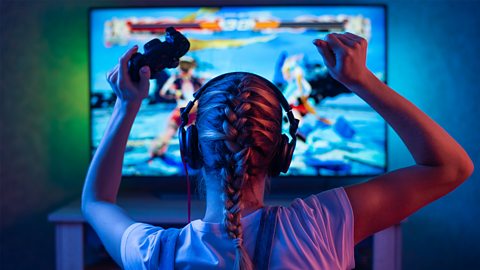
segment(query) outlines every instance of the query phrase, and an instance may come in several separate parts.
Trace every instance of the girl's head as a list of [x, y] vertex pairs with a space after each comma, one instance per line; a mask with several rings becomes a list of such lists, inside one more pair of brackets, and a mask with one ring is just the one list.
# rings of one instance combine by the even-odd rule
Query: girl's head
[[[215, 188], [222, 192], [225, 206], [224, 215], [224, 221], [228, 234], [236, 242], [238, 252], [241, 253], [242, 269], [249, 269], [251, 263], [241, 243], [243, 236], [240, 220], [242, 210], [248, 194], [253, 194], [257, 191], [253, 188], [259, 184], [263, 185], [271, 172], [271, 165], [281, 142], [282, 116], [282, 110], [274, 89], [262, 78], [252, 74], [242, 73], [232, 73], [217, 80], [206, 88], [198, 100], [198, 107], [196, 125], [198, 132], [199, 147], [203, 161], [203, 172], [208, 192]], [[248, 196], [248, 198], [255, 198], [255, 196]]]

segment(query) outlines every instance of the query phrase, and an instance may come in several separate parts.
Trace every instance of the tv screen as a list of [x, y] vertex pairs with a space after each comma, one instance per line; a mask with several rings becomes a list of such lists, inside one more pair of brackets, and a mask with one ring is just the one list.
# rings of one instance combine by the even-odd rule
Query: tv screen
[[292, 107], [295, 115], [300, 121], [295, 152], [287, 176], [364, 176], [384, 173], [386, 168], [386, 123], [373, 109], [343, 86], [330, 77], [322, 60], [312, 43], [313, 39], [322, 38], [329, 33], [347, 31], [361, 36], [369, 40], [367, 65], [381, 80], [386, 81], [386, 43], [385, 10], [383, 6], [246, 6], [240, 7], [207, 7], [91, 9], [90, 14], [90, 97], [91, 121], [91, 151], [96, 151], [112, 111], [115, 97], [104, 76], [117, 62], [120, 56], [130, 47], [137, 43], [143, 53], [143, 44], [154, 38], [164, 39], [165, 28], [172, 26], [183, 33], [191, 42], [191, 49], [181, 60], [177, 69], [168, 69], [151, 79], [149, 97], [145, 100], [135, 121], [128, 141], [123, 168], [123, 176], [160, 177], [184, 175], [178, 144], [177, 129], [180, 122], [178, 109], [191, 99], [194, 91], [211, 78], [226, 72], [245, 71], [256, 73], [270, 80], [279, 87]]

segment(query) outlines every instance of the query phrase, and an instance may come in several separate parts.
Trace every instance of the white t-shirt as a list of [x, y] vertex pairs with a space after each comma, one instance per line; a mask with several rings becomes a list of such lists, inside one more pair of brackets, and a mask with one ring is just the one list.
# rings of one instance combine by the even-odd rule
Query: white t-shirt
[[[272, 247], [270, 262], [270, 269], [316, 269], [341, 270], [354, 268], [353, 212], [347, 196], [343, 188], [339, 188], [312, 195], [305, 199], [295, 199], [289, 207], [281, 207], [278, 212], [278, 221]], [[235, 255], [235, 249], [232, 241], [228, 236], [222, 224], [218, 223], [208, 223], [201, 220], [195, 220], [181, 229], [176, 242], [175, 253], [175, 269], [232, 269]], [[154, 253], [163, 251], [158, 249], [163, 228], [141, 223], [135, 223], [124, 232], [121, 243], [121, 255], [124, 269], [158, 269], [158, 263], [152, 258], [159, 258]], [[253, 258], [257, 233], [262, 211], [260, 209], [240, 219], [244, 230], [244, 245], [251, 258]]]

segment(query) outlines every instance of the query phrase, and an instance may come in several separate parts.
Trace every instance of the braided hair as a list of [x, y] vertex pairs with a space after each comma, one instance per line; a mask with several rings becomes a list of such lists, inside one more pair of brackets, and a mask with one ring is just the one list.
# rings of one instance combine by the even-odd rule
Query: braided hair
[[275, 92], [260, 79], [253, 75], [245, 74], [232, 74], [211, 85], [202, 95], [199, 100], [196, 124], [199, 134], [199, 143], [202, 154], [204, 171], [210, 175], [218, 175], [221, 180], [219, 184], [223, 189], [224, 211], [224, 224], [229, 237], [233, 240], [236, 250], [234, 269], [248, 270], [253, 269], [252, 263], [242, 243], [243, 235], [241, 220], [241, 213], [244, 202], [242, 196], [245, 190], [249, 188], [253, 191], [252, 181], [255, 181], [258, 177], [268, 175], [268, 171], [281, 137], [282, 110], [276, 96]]

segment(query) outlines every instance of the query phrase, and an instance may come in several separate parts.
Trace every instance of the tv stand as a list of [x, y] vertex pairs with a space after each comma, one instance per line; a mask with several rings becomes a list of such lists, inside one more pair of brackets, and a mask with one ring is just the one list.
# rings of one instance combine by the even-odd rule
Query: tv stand
[[[50, 214], [48, 219], [55, 224], [56, 264], [56, 270], [84, 270], [84, 264], [85, 231], [86, 223], [81, 213], [80, 206], [80, 201], [76, 201]], [[157, 197], [143, 193], [141, 194], [131, 194], [127, 196], [123, 196], [118, 199], [118, 204], [124, 208], [136, 221], [169, 227], [182, 227], [187, 221], [187, 207], [186, 196], [167, 196]], [[388, 269], [391, 270], [401, 270], [401, 232], [400, 225], [396, 225], [378, 233], [373, 236], [373, 251], [372, 270], [379, 270]], [[198, 200], [192, 200], [191, 216], [193, 220], [204, 217], [205, 202]], [[266, 200], [267, 205], [287, 205], [291, 203], [292, 199], [274, 199]]]

